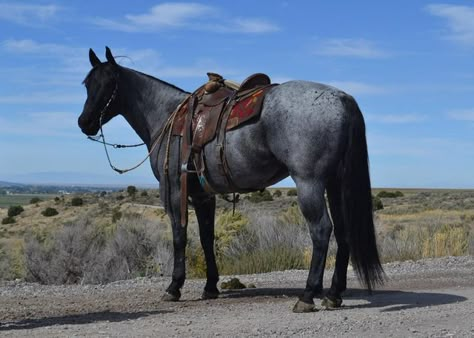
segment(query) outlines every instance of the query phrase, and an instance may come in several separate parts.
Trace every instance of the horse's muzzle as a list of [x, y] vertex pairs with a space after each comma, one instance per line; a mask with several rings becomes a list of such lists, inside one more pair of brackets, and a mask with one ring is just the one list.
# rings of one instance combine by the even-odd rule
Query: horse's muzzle
[[82, 115], [78, 118], [78, 125], [81, 130], [85, 135], [89, 136], [93, 136], [97, 134], [99, 130], [99, 128], [98, 124], [94, 123], [94, 121], [88, 120], [84, 114], [80, 114]]

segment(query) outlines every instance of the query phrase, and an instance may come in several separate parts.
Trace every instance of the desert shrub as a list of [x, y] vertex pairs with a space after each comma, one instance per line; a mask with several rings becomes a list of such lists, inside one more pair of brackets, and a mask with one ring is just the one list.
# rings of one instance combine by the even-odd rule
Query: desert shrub
[[12, 224], [16, 222], [14, 217], [9, 216], [2, 219], [2, 224], [4, 225], [8, 224]]
[[238, 234], [231, 241], [226, 249], [222, 251], [218, 258], [219, 268], [223, 274], [241, 274], [300, 268], [305, 267], [304, 250], [311, 246], [311, 240], [305, 223], [299, 225], [284, 223], [275, 216], [269, 212], [260, 212], [249, 213], [249, 221], [245, 231]]
[[71, 204], [73, 206], [82, 206], [84, 203], [83, 199], [80, 197], [74, 197], [73, 199], [72, 197]]
[[120, 201], [124, 199], [124, 196], [122, 195], [118, 195], [116, 198], [116, 200]]
[[289, 207], [285, 210], [279, 215], [279, 220], [284, 224], [290, 224], [305, 225], [306, 221], [300, 210], [299, 205], [295, 204]]
[[287, 192], [287, 196], [297, 196], [297, 189], [293, 188], [289, 189]]
[[[240, 212], [225, 211], [216, 218], [215, 237], [215, 252], [217, 260], [224, 255], [237, 237], [241, 235], [245, 237], [248, 221], [248, 219]], [[204, 254], [199, 241], [196, 234], [196, 236], [188, 236], [187, 250], [187, 265], [189, 269], [189, 275], [192, 277], [202, 278], [206, 276], [206, 266]]]
[[273, 194], [273, 197], [277, 197], [277, 198], [282, 196], [282, 194], [281, 190], [277, 189]]
[[65, 225], [62, 229], [44, 239], [31, 235], [26, 239], [25, 246], [26, 267], [27, 273], [26, 279], [29, 281], [38, 282], [44, 284], [66, 284], [77, 283], [83, 280], [85, 272], [92, 270], [97, 263], [97, 260], [101, 258], [99, 251], [104, 242], [103, 234], [86, 219], [83, 219], [77, 222]]
[[127, 187], [127, 193], [130, 197], [134, 198], [137, 192], [137, 188], [135, 186], [131, 185]]
[[59, 214], [57, 210], [54, 208], [48, 207], [40, 213], [45, 217], [49, 217], [54, 216]]
[[224, 212], [218, 216], [216, 222], [215, 237], [216, 245], [215, 243], [216, 250], [216, 254], [219, 255], [225, 251], [230, 245], [234, 238], [246, 232], [246, 228], [248, 223], [248, 219], [243, 214], [238, 211], [234, 213], [230, 211], [226, 211], [228, 212]]
[[148, 192], [145, 190], [141, 192], [141, 196], [143, 197], [147, 197], [148, 196]]
[[56, 204], [60, 202], [60, 198], [56, 196], [54, 199], [54, 200]]
[[120, 211], [120, 207], [115, 207], [112, 211], [112, 223], [115, 223], [122, 218], [122, 212]]
[[24, 209], [23, 207], [19, 205], [14, 205], [16, 206], [10, 206], [8, 210], [8, 216], [10, 217], [14, 217], [20, 214], [24, 211]]
[[470, 232], [469, 228], [458, 225], [435, 225], [433, 226], [423, 226], [399, 227], [395, 228], [379, 241], [382, 257], [384, 261], [394, 261], [415, 260], [432, 257], [452, 256], [456, 256], [469, 254], [470, 238]]
[[271, 201], [274, 199], [273, 198], [270, 192], [266, 189], [265, 189], [261, 191], [252, 192], [248, 197], [248, 200], [254, 203], [258, 203], [266, 201]]
[[401, 191], [389, 192], [388, 192], [384, 190], [382, 191], [380, 191], [376, 196], [380, 198], [392, 198], [403, 197], [404, 195]]
[[34, 197], [30, 199], [30, 204], [36, 204], [42, 201], [39, 197]]
[[377, 196], [372, 196], [372, 201], [373, 211], [381, 210], [385, 208], [384, 207], [382, 200]]
[[23, 243], [21, 239], [16, 239], [9, 243], [4, 247], [0, 247], [0, 280], [4, 280], [21, 279], [25, 277], [24, 252]]
[[94, 225], [87, 219], [82, 219], [64, 226], [61, 230], [43, 237], [32, 234], [26, 240], [25, 252], [27, 273], [27, 280], [47, 284], [82, 283], [105, 283], [121, 279], [133, 278], [139, 276], [148, 276], [170, 274], [172, 265], [171, 259], [172, 254], [170, 241], [162, 241], [155, 225], [136, 217], [130, 218], [124, 217], [116, 226], [104, 225], [100, 226]]
[[430, 237], [426, 238], [423, 243], [423, 257], [432, 257], [455, 256], [464, 255], [468, 253], [469, 243], [469, 230], [464, 227], [456, 225], [444, 225], [435, 230]]

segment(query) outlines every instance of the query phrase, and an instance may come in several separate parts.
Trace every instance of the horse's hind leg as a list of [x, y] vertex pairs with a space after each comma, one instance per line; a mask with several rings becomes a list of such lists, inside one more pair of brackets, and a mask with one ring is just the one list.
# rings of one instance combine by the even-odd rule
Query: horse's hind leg
[[214, 241], [215, 237], [214, 232], [214, 226], [216, 202], [215, 196], [211, 195], [205, 195], [201, 194], [201, 195], [192, 196], [192, 199], [196, 214], [199, 226], [200, 238], [201, 244], [204, 252], [207, 268], [206, 272], [207, 280], [202, 297], [204, 299], [213, 299], [218, 297], [219, 292], [217, 288], [217, 283], [219, 279], [218, 272], [214, 250]]
[[298, 199], [301, 210], [308, 223], [313, 246], [313, 250], [310, 269], [304, 294], [296, 304], [293, 310], [295, 312], [308, 312], [314, 310], [314, 297], [322, 292], [322, 284], [329, 239], [332, 229], [332, 225], [328, 213], [324, 197], [325, 188], [323, 182], [315, 182], [315, 178], [302, 179], [295, 177], [298, 193]]
[[339, 183], [332, 179], [327, 190], [332, 219], [334, 224], [334, 231], [338, 248], [337, 249], [335, 268], [330, 289], [323, 300], [322, 305], [328, 308], [334, 308], [342, 306], [342, 300], [341, 293], [346, 290], [347, 280], [347, 269], [349, 260], [350, 250], [346, 237], [346, 232], [343, 217], [341, 195]]

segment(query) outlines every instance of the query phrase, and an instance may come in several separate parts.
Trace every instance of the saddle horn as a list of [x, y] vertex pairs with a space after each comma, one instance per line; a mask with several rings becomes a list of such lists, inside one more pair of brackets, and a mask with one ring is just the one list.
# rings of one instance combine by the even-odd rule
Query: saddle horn
[[114, 65], [118, 65], [117, 64], [115, 60], [109, 47], [106, 46], [106, 58], [108, 62]]

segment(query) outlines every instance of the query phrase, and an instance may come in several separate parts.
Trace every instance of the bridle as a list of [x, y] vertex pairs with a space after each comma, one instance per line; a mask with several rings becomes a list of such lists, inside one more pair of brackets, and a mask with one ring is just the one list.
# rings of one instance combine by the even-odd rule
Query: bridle
[[118, 75], [115, 75], [115, 87], [109, 99], [100, 112], [99, 122], [100, 134], [96, 137], [88, 136], [88, 139], [103, 144], [106, 156], [110, 167], [120, 175], [138, 168], [149, 158], [158, 144], [160, 144], [166, 132], [169, 131], [165, 161], [164, 166], [166, 173], [168, 170], [169, 145], [175, 117], [185, 100], [180, 104], [170, 116], [153, 143], [152, 144], [146, 157], [135, 166], [125, 169], [119, 169], [113, 165], [109, 154], [107, 146], [110, 146], [116, 149], [137, 147], [145, 145], [145, 143], [127, 145], [119, 144], [114, 144], [106, 142], [105, 136], [103, 130], [103, 119], [108, 109], [117, 96], [118, 90]]

